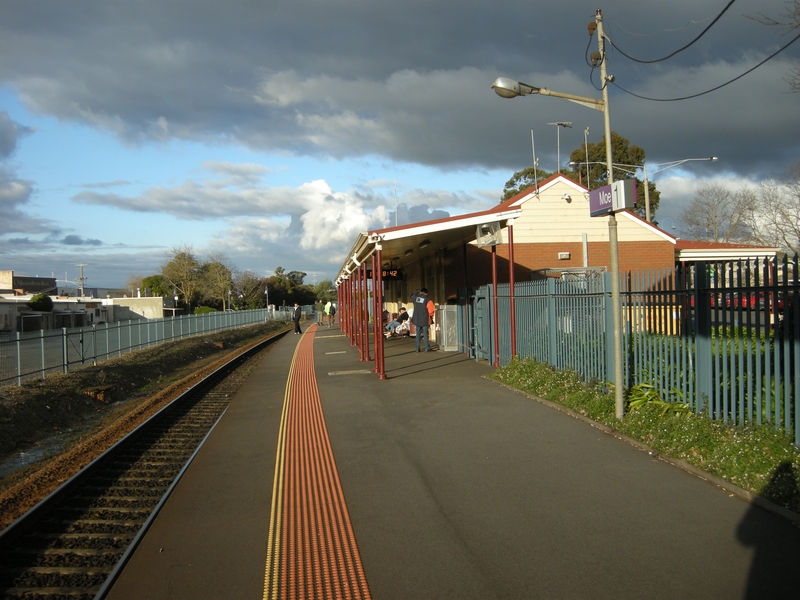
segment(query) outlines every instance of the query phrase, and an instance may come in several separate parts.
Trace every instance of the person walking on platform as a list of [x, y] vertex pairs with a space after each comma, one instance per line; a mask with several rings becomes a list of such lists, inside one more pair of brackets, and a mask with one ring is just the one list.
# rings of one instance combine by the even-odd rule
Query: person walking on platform
[[294, 331], [295, 335], [303, 333], [300, 326], [300, 321], [302, 314], [302, 310], [298, 303], [294, 303], [294, 309], [292, 318], [294, 323], [295, 330]]
[[425, 352], [430, 352], [431, 348], [429, 342], [429, 327], [435, 310], [435, 306], [428, 296], [426, 288], [421, 288], [419, 291], [414, 293], [411, 298], [414, 308], [411, 321], [416, 327], [415, 348], [417, 352], [421, 352], [420, 343], [420, 336], [424, 337]]
[[332, 305], [331, 301], [329, 300], [324, 306], [324, 307], [323, 311], [325, 316], [325, 320], [327, 321], [328, 327], [330, 327], [331, 321], [330, 312]]

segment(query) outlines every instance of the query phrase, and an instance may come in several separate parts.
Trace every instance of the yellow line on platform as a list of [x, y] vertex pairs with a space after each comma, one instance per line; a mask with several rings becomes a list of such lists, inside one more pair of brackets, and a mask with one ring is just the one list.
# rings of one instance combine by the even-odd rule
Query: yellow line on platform
[[279, 579], [281, 527], [283, 489], [285, 462], [286, 436], [292, 382], [300, 345], [297, 344], [291, 362], [286, 385], [278, 438], [270, 515], [270, 522], [268, 535], [264, 591], [263, 600], [269, 600], [278, 598], [278, 585]]

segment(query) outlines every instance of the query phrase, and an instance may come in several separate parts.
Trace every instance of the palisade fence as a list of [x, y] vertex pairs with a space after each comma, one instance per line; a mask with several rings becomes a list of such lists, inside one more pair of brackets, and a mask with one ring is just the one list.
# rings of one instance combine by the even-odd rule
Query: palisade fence
[[[623, 331], [624, 387], [651, 384], [664, 400], [688, 404], [694, 411], [731, 424], [768, 423], [792, 436], [796, 445], [800, 445], [800, 291], [797, 280], [798, 256], [793, 259], [688, 263], [671, 270], [634, 272], [620, 275]], [[613, 382], [613, 354], [610, 273], [587, 269], [515, 285], [516, 355], [578, 373], [586, 382]], [[497, 286], [497, 331], [494, 326], [492, 286], [459, 291], [459, 349], [478, 359], [493, 360], [496, 345], [501, 366], [511, 361], [511, 338], [509, 284]]]
[[172, 341], [266, 321], [272, 319], [291, 319], [291, 310], [274, 309], [216, 312], [194, 315], [183, 315], [169, 318], [133, 320], [85, 327], [24, 333], [17, 333], [10, 337], [0, 338], [0, 385], [21, 384], [25, 379], [39, 378], [43, 379], [49, 374], [57, 372], [68, 373], [72, 368], [96, 364], [115, 356]]

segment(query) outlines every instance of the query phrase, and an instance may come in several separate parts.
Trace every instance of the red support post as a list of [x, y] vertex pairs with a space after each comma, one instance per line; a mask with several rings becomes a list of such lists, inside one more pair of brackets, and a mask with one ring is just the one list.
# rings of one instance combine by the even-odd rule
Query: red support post
[[497, 265], [497, 256], [496, 247], [494, 244], [491, 249], [492, 257], [492, 285], [493, 289], [492, 300], [493, 330], [494, 334], [493, 347], [493, 358], [492, 363], [494, 367], [499, 367], [499, 336], [500, 338], [498, 307], [498, 288]]
[[[378, 243], [373, 259], [373, 289], [375, 300], [375, 321], [376, 325], [375, 330], [375, 354], [376, 360], [375, 371], [378, 375], [379, 380], [386, 380], [385, 367], [384, 336], [383, 333], [383, 292], [382, 269], [382, 247]], [[380, 315], [380, 324], [377, 326], [378, 320], [377, 315]]]
[[361, 321], [361, 332], [360, 339], [362, 347], [362, 360], [368, 362], [372, 360], [370, 356], [369, 347], [369, 294], [366, 261], [360, 265], [361, 274], [360, 278], [362, 283], [362, 302], [360, 302], [363, 312], [363, 318]]
[[513, 225], [510, 219], [508, 226], [509, 262], [509, 284], [510, 319], [511, 339], [511, 358], [513, 359], [516, 355], [516, 327], [515, 304], [515, 292], [514, 294], [515, 283], [514, 266], [515, 268], [514, 257], [513, 230]]

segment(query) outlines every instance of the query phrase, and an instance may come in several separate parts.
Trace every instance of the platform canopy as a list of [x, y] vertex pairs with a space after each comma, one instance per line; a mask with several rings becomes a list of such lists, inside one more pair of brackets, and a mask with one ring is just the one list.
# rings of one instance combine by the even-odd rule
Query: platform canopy
[[676, 262], [683, 262], [743, 260], [757, 260], [767, 258], [775, 258], [779, 251], [777, 247], [767, 247], [733, 243], [692, 240], [677, 240], [675, 249]]
[[522, 214], [522, 209], [502, 204], [487, 211], [364, 232], [360, 233], [357, 239], [340, 268], [336, 280], [337, 284], [348, 277], [355, 269], [375, 252], [377, 245], [381, 245], [384, 262], [389, 261], [394, 268], [400, 268], [434, 254], [441, 249], [452, 249], [476, 240], [476, 233], [479, 226], [498, 224], [501, 228]]

